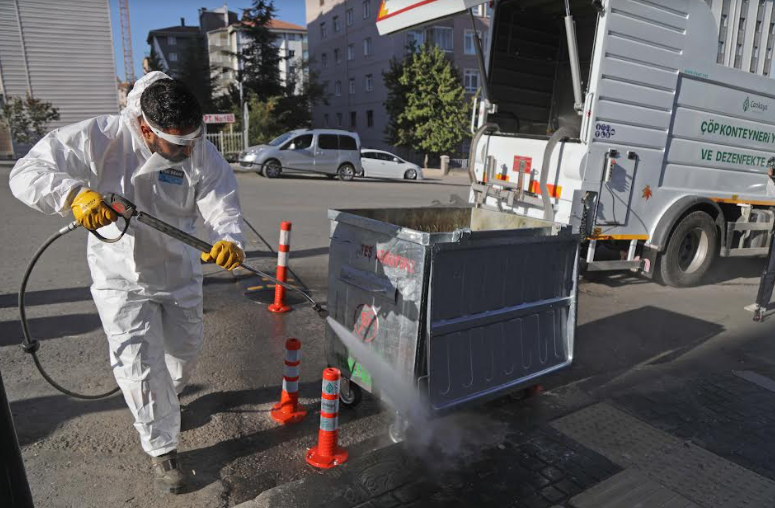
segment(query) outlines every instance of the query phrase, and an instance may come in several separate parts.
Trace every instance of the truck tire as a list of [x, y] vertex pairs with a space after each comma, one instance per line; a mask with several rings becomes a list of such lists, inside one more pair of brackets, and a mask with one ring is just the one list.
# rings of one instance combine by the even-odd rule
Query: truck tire
[[665, 284], [674, 287], [689, 287], [697, 285], [708, 271], [718, 256], [719, 248], [719, 237], [715, 222], [709, 214], [701, 211], [695, 211], [685, 216], [677, 225], [669, 238], [665, 252], [660, 256], [659, 269], [659, 275]]

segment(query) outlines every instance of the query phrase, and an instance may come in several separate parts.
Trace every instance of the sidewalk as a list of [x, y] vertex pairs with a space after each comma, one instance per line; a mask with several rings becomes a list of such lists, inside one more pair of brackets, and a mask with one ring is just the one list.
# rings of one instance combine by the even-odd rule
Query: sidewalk
[[775, 362], [775, 345], [771, 342], [775, 319], [758, 326], [726, 331], [672, 358], [654, 358], [611, 379], [603, 375], [578, 381], [523, 401], [499, 400], [471, 413], [449, 417], [435, 433], [448, 442], [429, 449], [411, 441], [354, 457], [344, 466], [263, 492], [255, 500], [238, 506], [243, 508], [328, 506], [357, 508], [490, 506], [522, 508], [562, 508], [775, 507]]

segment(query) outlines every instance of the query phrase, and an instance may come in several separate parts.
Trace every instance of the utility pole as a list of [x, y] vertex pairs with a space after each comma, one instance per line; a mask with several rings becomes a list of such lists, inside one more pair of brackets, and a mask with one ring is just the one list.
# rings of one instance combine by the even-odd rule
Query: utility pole
[[118, 0], [119, 5], [122, 40], [125, 74], [125, 79], [128, 84], [132, 84], [135, 82], [134, 61], [133, 59], [131, 33], [128, 0]]

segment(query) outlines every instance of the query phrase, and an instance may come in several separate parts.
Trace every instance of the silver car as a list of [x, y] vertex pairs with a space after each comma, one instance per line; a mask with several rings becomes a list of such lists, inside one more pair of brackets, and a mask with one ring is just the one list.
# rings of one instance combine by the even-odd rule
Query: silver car
[[360, 140], [358, 134], [342, 130], [324, 129], [302, 129], [288, 132], [276, 138], [265, 145], [252, 146], [239, 155], [239, 163], [244, 168], [253, 168], [265, 177], [276, 178], [286, 171], [295, 171], [321, 173], [331, 178], [339, 177], [342, 181], [350, 181], [355, 177], [363, 174], [360, 152]]

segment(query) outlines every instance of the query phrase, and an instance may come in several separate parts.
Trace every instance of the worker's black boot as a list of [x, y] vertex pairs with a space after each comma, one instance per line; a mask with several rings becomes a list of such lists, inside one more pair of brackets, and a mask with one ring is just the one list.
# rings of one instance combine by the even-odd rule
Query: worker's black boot
[[151, 463], [154, 476], [156, 483], [163, 492], [167, 493], [178, 494], [182, 492], [185, 484], [185, 477], [179, 463], [177, 451], [173, 451], [157, 457], [151, 457]]

